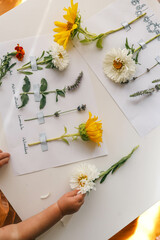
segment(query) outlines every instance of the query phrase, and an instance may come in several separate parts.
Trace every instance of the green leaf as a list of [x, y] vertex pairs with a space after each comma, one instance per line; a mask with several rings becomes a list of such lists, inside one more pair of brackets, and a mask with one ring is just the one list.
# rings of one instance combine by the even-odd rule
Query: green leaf
[[126, 49], [130, 49], [128, 42], [128, 38], [126, 38], [126, 42], [125, 45]]
[[10, 70], [12, 68], [17, 64], [15, 63], [14, 63], [10, 66], [9, 66], [8, 70]]
[[24, 79], [25, 83], [22, 88], [23, 92], [29, 92], [31, 87], [31, 85], [28, 77], [26, 75]]
[[17, 71], [20, 73], [27, 75], [32, 75], [33, 73], [34, 72], [24, 71]]
[[26, 106], [29, 100], [29, 98], [27, 94], [22, 94], [21, 97], [21, 102], [22, 102], [21, 106], [18, 107], [18, 109], [22, 108], [22, 107]]
[[48, 84], [45, 78], [42, 78], [41, 81], [40, 91], [43, 92], [47, 90]]
[[37, 66], [37, 70], [43, 70], [43, 68], [39, 66]]
[[56, 89], [57, 94], [62, 97], [65, 97], [65, 92], [62, 90]]
[[108, 173], [103, 176], [100, 182], [101, 185], [106, 179], [106, 178], [110, 172], [110, 170]]
[[45, 53], [45, 51], [43, 51], [41, 56], [40, 59], [43, 58], [43, 57]]
[[64, 141], [68, 146], [69, 144], [69, 143], [67, 139], [63, 138], [62, 141]]
[[103, 48], [102, 44], [103, 40], [101, 37], [100, 40], [99, 38], [96, 44], [97, 48], [103, 49], [101, 48]]
[[65, 135], [67, 133], [67, 129], [64, 125]]
[[43, 94], [42, 97], [40, 101], [40, 109], [43, 109], [45, 107], [46, 103], [46, 98]]

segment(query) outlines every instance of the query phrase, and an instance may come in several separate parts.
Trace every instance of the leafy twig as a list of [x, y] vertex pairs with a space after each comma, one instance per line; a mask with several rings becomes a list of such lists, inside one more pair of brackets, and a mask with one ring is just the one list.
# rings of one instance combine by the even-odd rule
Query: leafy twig
[[[42, 96], [40, 102], [40, 109], [43, 109], [45, 107], [46, 103], [46, 95], [53, 93], [56, 94], [56, 102], [58, 102], [58, 97], [65, 97], [66, 95], [66, 91], [68, 91], [69, 92], [74, 90], [79, 87], [80, 84], [83, 76], [83, 72], [81, 72], [73, 85], [65, 87], [62, 89], [56, 89], [51, 91], [47, 91], [48, 85], [46, 79], [42, 78], [41, 81], [40, 92], [39, 92], [41, 95]], [[27, 95], [33, 95], [34, 93], [35, 92], [30, 92], [31, 85], [28, 77], [26, 75], [24, 79], [25, 82], [22, 88], [23, 92], [24, 93], [20, 93], [21, 97], [21, 101], [22, 103], [20, 107], [19, 108], [26, 106], [29, 100], [29, 96]]]
[[132, 155], [137, 149], [139, 146], [139, 145], [135, 147], [131, 152], [131, 153], [124, 157], [119, 161], [110, 167], [107, 171], [101, 172], [98, 179], [101, 178], [100, 183], [103, 183], [108, 175], [110, 174], [108, 173], [112, 173], [112, 174], [126, 162]]
[[11, 69], [17, 64], [15, 63], [14, 63], [10, 65], [10, 64], [12, 57], [16, 55], [16, 51], [15, 53], [6, 53], [8, 54], [4, 55], [2, 59], [0, 59], [0, 63], [1, 61], [0, 66], [0, 87], [2, 84], [2, 78], [6, 76], [4, 75], [8, 74], [6, 73], [9, 72], [11, 73]]
[[160, 84], [156, 84], [153, 88], [150, 88], [145, 90], [139, 91], [135, 93], [130, 95], [130, 97], [134, 97], [144, 95], [149, 95], [156, 91], [159, 91], [160, 89]]

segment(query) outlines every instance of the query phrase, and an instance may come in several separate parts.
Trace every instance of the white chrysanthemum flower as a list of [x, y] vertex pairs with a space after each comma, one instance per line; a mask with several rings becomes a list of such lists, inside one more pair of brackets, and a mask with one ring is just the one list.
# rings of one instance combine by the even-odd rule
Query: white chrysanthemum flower
[[67, 68], [67, 67], [69, 63], [69, 56], [67, 52], [64, 48], [64, 47], [56, 43], [52, 43], [51, 47], [50, 51], [51, 49], [51, 54], [53, 59], [52, 61], [55, 67], [61, 71], [62, 71]]
[[128, 50], [126, 49], [122, 49], [118, 48], [120, 49], [113, 49], [109, 52], [106, 55], [103, 64], [103, 68], [104, 72], [107, 76], [109, 78], [116, 83], [124, 83], [129, 81], [133, 76], [136, 70], [136, 65], [134, 59], [133, 61], [133, 56], [132, 54], [128, 54]]
[[88, 164], [86, 163], [82, 163], [75, 169], [71, 177], [70, 181], [70, 185], [71, 189], [78, 189], [79, 191], [79, 193], [85, 194], [86, 192], [90, 192], [92, 190], [96, 190], [96, 185], [94, 181], [95, 179], [99, 178], [99, 174], [100, 174], [97, 169], [95, 165]]

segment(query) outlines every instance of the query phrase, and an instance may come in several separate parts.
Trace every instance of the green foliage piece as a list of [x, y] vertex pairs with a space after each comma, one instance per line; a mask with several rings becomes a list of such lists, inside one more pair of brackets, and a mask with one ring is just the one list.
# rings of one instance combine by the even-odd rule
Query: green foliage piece
[[41, 81], [40, 91], [43, 92], [47, 90], [48, 84], [45, 78], [42, 78]]
[[23, 92], [29, 92], [31, 87], [31, 85], [28, 77], [26, 75], [24, 79], [25, 82], [22, 88]]
[[43, 109], [45, 107], [46, 103], [46, 98], [43, 94], [42, 97], [40, 101], [40, 109]]
[[101, 39], [98, 39], [96, 44], [97, 48], [98, 48], [102, 49], [103, 47], [102, 42], [103, 44], [103, 38], [99, 38]]
[[18, 72], [26, 75], [32, 75], [33, 73], [34, 72], [24, 71], [20, 71]]
[[110, 167], [107, 171], [103, 172], [100, 174], [102, 177], [100, 183], [103, 183], [110, 172], [113, 174], [116, 170], [122, 166], [132, 155], [137, 149], [139, 146], [136, 146], [129, 154], [121, 159], [116, 163]]
[[63, 138], [62, 137], [62, 141], [64, 141], [68, 146], [69, 144], [69, 143], [67, 139]]
[[21, 102], [22, 102], [21, 106], [18, 107], [18, 109], [22, 108], [22, 107], [26, 106], [29, 100], [29, 98], [27, 94], [22, 94], [21, 97]]

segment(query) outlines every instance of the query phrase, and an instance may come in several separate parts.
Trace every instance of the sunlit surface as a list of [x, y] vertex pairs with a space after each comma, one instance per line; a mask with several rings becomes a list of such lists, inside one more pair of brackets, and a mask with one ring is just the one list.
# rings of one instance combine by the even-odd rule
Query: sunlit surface
[[137, 228], [134, 234], [126, 240], [155, 240], [156, 238], [156, 237], [160, 236], [160, 202], [159, 202], [156, 204], [140, 216], [138, 222]]

